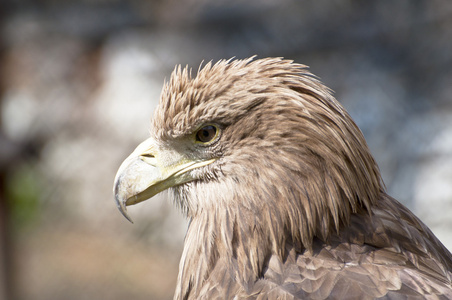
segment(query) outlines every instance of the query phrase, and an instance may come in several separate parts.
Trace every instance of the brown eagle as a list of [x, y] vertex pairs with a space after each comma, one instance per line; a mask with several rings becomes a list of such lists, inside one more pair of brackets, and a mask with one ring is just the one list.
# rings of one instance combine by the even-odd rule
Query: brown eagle
[[329, 90], [303, 65], [279, 58], [253, 59], [243, 60], [222, 60], [215, 64], [208, 63], [192, 78], [190, 69], [177, 67], [163, 89], [160, 101], [151, 124], [151, 135], [122, 164], [115, 179], [114, 192], [118, 208], [127, 217], [126, 206], [143, 201], [168, 188], [189, 221], [174, 299], [452, 299], [452, 255], [420, 220], [404, 206], [387, 194], [378, 169], [360, 130]]

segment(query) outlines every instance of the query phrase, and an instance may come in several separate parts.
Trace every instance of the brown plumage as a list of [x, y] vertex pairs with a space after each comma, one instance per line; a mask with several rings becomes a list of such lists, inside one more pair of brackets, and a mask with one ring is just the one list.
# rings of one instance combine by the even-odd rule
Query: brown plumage
[[423, 223], [399, 202], [387, 195], [377, 166], [359, 129], [345, 110], [334, 98], [329, 90], [302, 65], [278, 58], [231, 60], [205, 65], [194, 78], [187, 69], [177, 68], [164, 88], [152, 122], [151, 135], [121, 166], [115, 181], [116, 202], [126, 216], [125, 207], [142, 201], [168, 188], [190, 221], [181, 261], [175, 299], [348, 299], [452, 299], [452, 255]]

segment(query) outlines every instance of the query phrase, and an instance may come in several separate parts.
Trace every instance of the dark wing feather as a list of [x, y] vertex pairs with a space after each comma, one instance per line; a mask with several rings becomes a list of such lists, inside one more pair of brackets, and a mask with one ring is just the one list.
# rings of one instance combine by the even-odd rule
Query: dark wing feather
[[[333, 236], [327, 245], [317, 239], [312, 250], [301, 253], [293, 247], [289, 249], [287, 256], [283, 262], [276, 255], [271, 257], [262, 279], [255, 285], [256, 292], [269, 296], [265, 299], [279, 299], [278, 293], [284, 300], [289, 292], [296, 299], [452, 299], [450, 254], [417, 218], [393, 199], [386, 196], [381, 201], [381, 206], [373, 209], [373, 215], [353, 215], [350, 226], [342, 231], [340, 235]], [[399, 222], [390, 222], [398, 217]]]
[[[290, 252], [286, 261], [282, 263], [276, 255], [272, 257], [263, 279], [257, 282], [254, 293], [260, 295], [255, 299], [290, 299], [290, 294], [295, 299], [374, 299], [378, 298], [385, 299], [452, 299], [452, 294], [450, 288], [450, 283], [445, 282], [444, 278], [433, 273], [428, 274], [417, 271], [407, 258], [386, 250], [376, 250], [366, 244], [360, 247], [342, 244], [335, 247], [323, 247], [315, 256], [311, 253], [297, 254], [294, 249]], [[353, 260], [341, 259], [341, 257], [348, 257], [349, 250], [356, 254]], [[388, 258], [383, 263], [382, 258]], [[296, 256], [296, 263], [292, 262]], [[399, 258], [394, 260], [394, 256]]]

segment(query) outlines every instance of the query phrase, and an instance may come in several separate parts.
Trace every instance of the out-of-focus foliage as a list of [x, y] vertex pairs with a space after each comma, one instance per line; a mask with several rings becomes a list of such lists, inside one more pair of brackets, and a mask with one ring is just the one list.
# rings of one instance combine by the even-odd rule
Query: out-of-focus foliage
[[11, 220], [15, 226], [22, 228], [33, 224], [38, 220], [36, 220], [40, 213], [40, 207], [41, 203], [39, 202], [42, 191], [42, 182], [39, 181], [39, 176], [31, 165], [27, 165], [25, 166], [20, 166], [15, 170], [11, 171], [6, 179], [6, 198], [9, 201], [10, 215]]

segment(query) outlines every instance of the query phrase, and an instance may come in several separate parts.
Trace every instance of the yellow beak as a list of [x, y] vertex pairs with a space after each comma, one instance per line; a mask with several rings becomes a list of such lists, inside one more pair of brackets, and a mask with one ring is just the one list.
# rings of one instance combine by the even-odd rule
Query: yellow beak
[[187, 157], [172, 149], [159, 149], [156, 143], [151, 137], [140, 144], [125, 160], [121, 165], [116, 175], [113, 190], [118, 208], [125, 218], [133, 222], [127, 213], [126, 206], [136, 204], [152, 197], [160, 192], [172, 187], [194, 180], [189, 171], [202, 166], [212, 163], [216, 159], [204, 160], [200, 160], [187, 159]]

